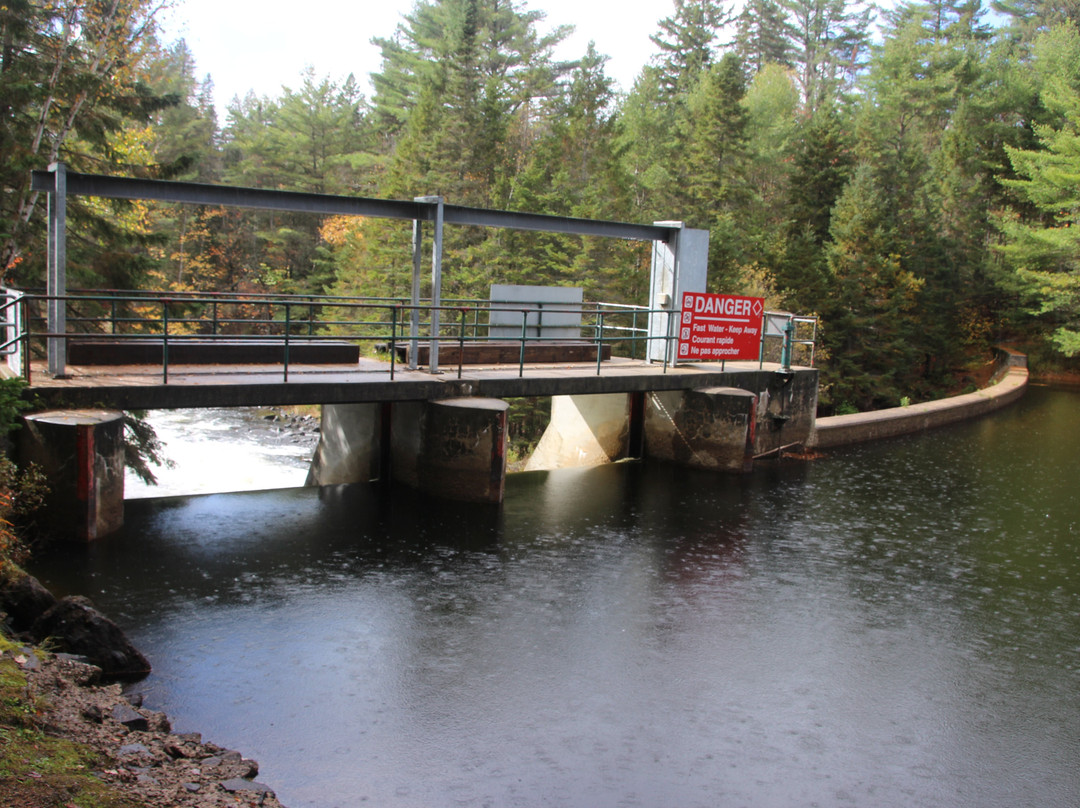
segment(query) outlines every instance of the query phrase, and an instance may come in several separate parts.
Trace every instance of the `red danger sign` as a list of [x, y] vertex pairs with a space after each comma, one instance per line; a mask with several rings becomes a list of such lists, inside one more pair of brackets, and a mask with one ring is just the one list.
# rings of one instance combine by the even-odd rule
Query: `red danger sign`
[[687, 292], [682, 297], [677, 359], [722, 361], [733, 360], [757, 360], [760, 355], [764, 298]]

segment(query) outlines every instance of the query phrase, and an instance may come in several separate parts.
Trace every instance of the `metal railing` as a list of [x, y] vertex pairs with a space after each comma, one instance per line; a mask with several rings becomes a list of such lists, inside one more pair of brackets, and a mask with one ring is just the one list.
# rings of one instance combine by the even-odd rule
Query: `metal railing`
[[[436, 339], [441, 346], [458, 346], [458, 376], [462, 374], [467, 345], [508, 341], [505, 337], [494, 339], [488, 335], [490, 312], [496, 308], [505, 320], [507, 312], [521, 312], [521, 334], [511, 341], [518, 343], [518, 373], [523, 376], [529, 345], [555, 342], [536, 321], [538, 311], [576, 315], [580, 320], [578, 341], [595, 345], [597, 374], [601, 372], [605, 349], [632, 359], [646, 356], [648, 308], [594, 302], [580, 306], [523, 303], [519, 309], [509, 304], [469, 299], [444, 301], [439, 307], [423, 300], [418, 307], [401, 298], [354, 298], [314, 295], [213, 294], [112, 291], [80, 293], [58, 296], [36, 293], [8, 292], [0, 298], [0, 352], [29, 382], [32, 357], [45, 357], [48, 341], [63, 339], [67, 346], [79, 341], [148, 342], [160, 344], [163, 381], [168, 384], [170, 365], [169, 348], [183, 342], [221, 342], [272, 343], [283, 347], [282, 375], [287, 382], [291, 363], [290, 349], [303, 342], [322, 341], [346, 342], [361, 345], [361, 353], [387, 355], [391, 380], [395, 377], [403, 350], [411, 368], [416, 368], [418, 349]], [[66, 331], [62, 334], [48, 331], [46, 310], [51, 301], [65, 306]], [[437, 334], [431, 334], [431, 312], [441, 312]], [[420, 313], [421, 327], [412, 334], [413, 312]]]
[[[531, 345], [566, 343], [565, 335], [554, 339], [543, 325], [544, 314], [574, 315], [579, 323], [574, 343], [595, 346], [596, 374], [601, 375], [605, 355], [640, 360], [650, 356], [649, 343], [659, 340], [670, 346], [678, 339], [676, 333], [650, 334], [649, 319], [654, 314], [669, 315], [669, 323], [676, 322], [679, 311], [605, 303], [587, 303], [577, 306], [558, 303], [510, 303], [471, 299], [449, 300], [436, 307], [426, 300], [415, 306], [403, 298], [354, 298], [320, 295], [237, 294], [129, 291], [82, 292], [61, 296], [5, 290], [0, 293], [0, 351], [12, 371], [31, 381], [31, 358], [44, 358], [48, 341], [64, 339], [66, 346], [80, 341], [147, 342], [160, 344], [163, 382], [169, 383], [170, 348], [186, 342], [268, 343], [282, 346], [282, 381], [288, 381], [291, 362], [290, 350], [305, 342], [345, 342], [359, 345], [361, 354], [387, 356], [390, 379], [394, 379], [403, 357], [410, 369], [417, 369], [419, 349], [436, 342], [445, 349], [457, 348], [457, 376], [461, 378], [468, 346], [516, 343], [518, 375], [524, 375]], [[786, 369], [790, 366], [794, 351], [801, 348], [813, 366], [817, 319], [766, 311], [759, 365], [776, 360]], [[497, 310], [504, 325], [507, 313], [520, 313], [521, 331], [512, 338], [490, 336], [491, 313]], [[62, 335], [48, 332], [46, 310], [50, 302], [61, 302], [66, 312], [66, 330]], [[433, 355], [429, 371], [441, 372]], [[437, 334], [431, 334], [431, 319], [438, 320]], [[665, 358], [664, 371], [674, 362]], [[664, 350], [664, 357], [674, 356], [674, 351]]]

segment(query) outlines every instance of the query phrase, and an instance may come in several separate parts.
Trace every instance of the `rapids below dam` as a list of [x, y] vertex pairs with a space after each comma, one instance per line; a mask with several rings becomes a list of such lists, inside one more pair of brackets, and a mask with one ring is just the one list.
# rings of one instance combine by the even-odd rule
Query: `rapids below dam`
[[762, 464], [743, 478], [642, 463], [510, 475], [503, 506], [462, 505], [366, 485], [131, 500], [121, 534], [39, 559], [31, 570], [58, 594], [85, 594], [120, 624], [154, 664], [154, 674], [136, 686], [149, 707], [167, 711], [177, 731], [195, 731], [260, 761], [260, 776], [290, 808], [345, 806], [643, 806], [981, 806], [1076, 806], [1080, 796], [1080, 392], [1031, 386], [1022, 401], [986, 418], [916, 436], [836, 450], [817, 460]]

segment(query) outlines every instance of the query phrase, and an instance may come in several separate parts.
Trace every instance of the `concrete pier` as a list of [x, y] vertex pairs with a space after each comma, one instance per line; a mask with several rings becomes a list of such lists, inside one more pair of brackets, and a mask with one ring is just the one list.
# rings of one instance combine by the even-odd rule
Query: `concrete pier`
[[748, 472], [752, 470], [758, 396], [751, 392], [733, 387], [714, 387], [697, 390], [658, 392], [648, 394], [645, 415], [645, 456], [695, 468], [719, 471]]
[[122, 413], [108, 410], [65, 410], [44, 412], [26, 416], [19, 437], [20, 464], [36, 463], [46, 474], [51, 485], [45, 512], [46, 528], [61, 538], [74, 538], [81, 541], [92, 541], [114, 532], [123, 525], [125, 450]]
[[402, 402], [394, 406], [391, 430], [391, 479], [438, 496], [462, 501], [498, 503], [502, 501], [505, 488], [508, 404], [500, 399], [477, 398], [458, 398], [424, 402]]
[[627, 456], [630, 428], [631, 396], [624, 393], [614, 394], [552, 396], [551, 421], [526, 466], [528, 471], [593, 466], [613, 462]]
[[757, 395], [757, 421], [754, 437], [754, 457], [774, 454], [788, 447], [806, 445], [814, 434], [818, 396], [818, 371], [814, 369], [800, 369], [795, 371], [776, 371], [759, 373], [754, 387], [747, 386], [742, 389], [752, 389]]
[[312, 486], [367, 482], [380, 476], [382, 441], [382, 406], [378, 404], [327, 404], [322, 406], [320, 439], [312, 460], [305, 485]]

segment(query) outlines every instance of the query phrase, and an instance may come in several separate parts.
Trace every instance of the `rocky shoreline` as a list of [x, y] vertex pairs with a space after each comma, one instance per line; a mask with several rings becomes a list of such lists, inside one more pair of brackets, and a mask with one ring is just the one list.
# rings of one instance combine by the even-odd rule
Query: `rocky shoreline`
[[8, 651], [0, 656], [12, 658], [27, 677], [27, 699], [40, 708], [36, 719], [46, 733], [90, 746], [104, 763], [92, 774], [134, 799], [136, 803], [153, 808], [210, 808], [243, 806], [282, 807], [271, 788], [255, 780], [259, 764], [231, 750], [203, 741], [198, 733], [174, 734], [165, 714], [148, 710], [124, 697], [120, 683], [101, 684], [101, 669], [64, 654], [44, 654], [30, 647]]
[[[216, 808], [220, 806], [245, 806], [283, 808], [270, 787], [257, 781], [258, 764], [236, 752], [202, 740], [198, 733], [174, 734], [166, 714], [144, 709], [139, 696], [124, 696], [122, 682], [137, 680], [149, 673], [150, 665], [112, 622], [95, 610], [87, 599], [75, 596], [56, 600], [37, 580], [23, 572], [8, 571], [0, 577], [0, 615], [4, 620], [4, 633], [14, 641], [0, 655], [0, 661], [10, 659], [26, 677], [25, 700], [35, 710], [34, 724], [47, 734], [89, 746], [104, 763], [92, 772], [94, 777], [131, 797], [137, 804], [155, 808]], [[34, 644], [46, 641], [61, 652], [49, 653]], [[18, 805], [37, 805], [32, 800]]]

